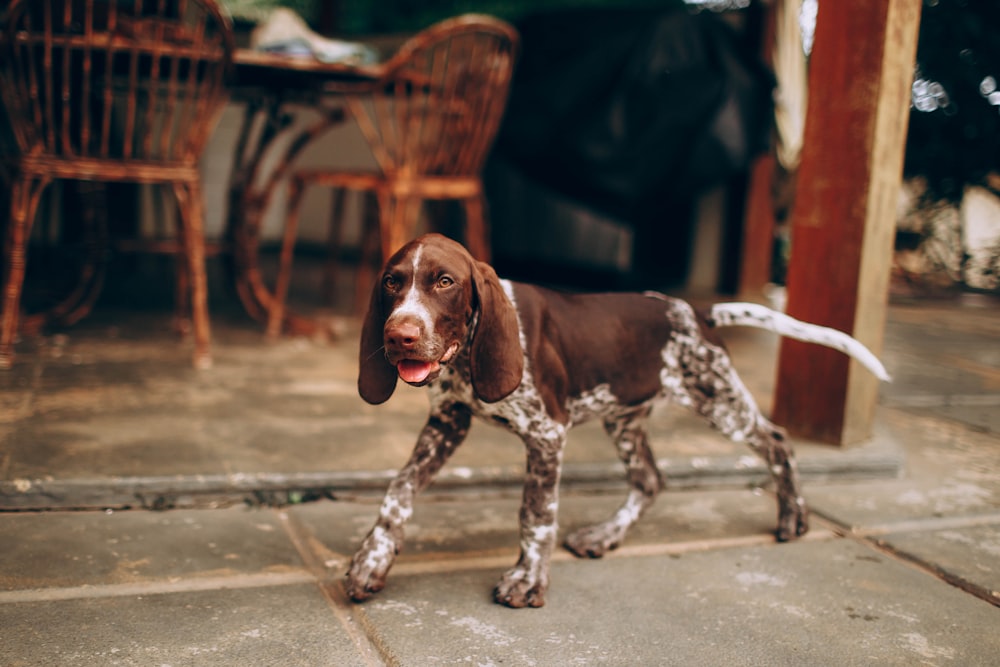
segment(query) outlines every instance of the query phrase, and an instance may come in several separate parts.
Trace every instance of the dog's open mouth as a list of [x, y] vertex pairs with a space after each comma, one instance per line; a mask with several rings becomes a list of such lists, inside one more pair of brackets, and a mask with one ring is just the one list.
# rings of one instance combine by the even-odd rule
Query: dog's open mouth
[[432, 375], [435, 375], [440, 372], [440, 362], [434, 361], [424, 361], [408, 359], [403, 359], [397, 365], [397, 370], [400, 378], [410, 384], [421, 384], [430, 380]]
[[403, 359], [397, 362], [396, 366], [399, 377], [405, 382], [412, 385], [423, 385], [437, 377], [441, 370], [441, 366], [451, 360], [457, 351], [459, 345], [455, 342], [446, 351], [439, 361], [432, 361], [413, 359]]

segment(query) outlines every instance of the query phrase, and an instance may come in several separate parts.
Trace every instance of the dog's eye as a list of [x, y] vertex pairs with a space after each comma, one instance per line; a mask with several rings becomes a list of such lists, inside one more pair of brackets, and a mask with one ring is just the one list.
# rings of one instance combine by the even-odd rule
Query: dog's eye
[[394, 276], [390, 275], [386, 275], [383, 279], [383, 286], [388, 290], [393, 291], [399, 288], [399, 280]]
[[438, 286], [444, 288], [449, 287], [454, 284], [454, 279], [449, 276], [445, 275], [438, 278]]

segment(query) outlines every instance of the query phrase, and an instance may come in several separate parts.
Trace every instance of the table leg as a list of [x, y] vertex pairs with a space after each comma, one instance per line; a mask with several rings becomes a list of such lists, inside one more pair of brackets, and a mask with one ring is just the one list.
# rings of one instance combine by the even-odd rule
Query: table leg
[[[277, 188], [287, 177], [296, 158], [313, 140], [330, 128], [344, 120], [344, 111], [339, 108], [322, 108], [319, 119], [296, 133], [283, 152], [277, 155], [275, 168], [261, 180], [263, 160], [273, 150], [277, 139], [292, 127], [292, 116], [283, 110], [284, 102], [279, 97], [270, 98], [248, 104], [237, 145], [233, 171], [230, 182], [227, 236], [232, 245], [233, 277], [238, 295], [248, 314], [259, 322], [267, 322], [275, 302], [273, 288], [267, 285], [260, 271], [259, 260], [260, 237], [263, 220]], [[310, 336], [330, 333], [314, 319], [286, 310], [282, 318], [281, 330], [288, 333]], [[263, 120], [259, 136], [253, 141], [253, 125], [259, 115]]]

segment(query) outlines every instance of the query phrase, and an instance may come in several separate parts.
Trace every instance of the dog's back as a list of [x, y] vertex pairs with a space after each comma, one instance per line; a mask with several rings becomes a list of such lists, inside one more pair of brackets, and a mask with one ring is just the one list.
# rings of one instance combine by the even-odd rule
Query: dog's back
[[703, 341], [722, 347], [721, 339], [685, 302], [658, 294], [620, 293], [574, 294], [516, 282], [511, 287], [525, 341], [527, 361], [537, 378], [555, 384], [561, 400], [567, 401], [605, 384], [622, 405], [635, 405], [651, 399], [662, 390], [661, 374], [664, 366], [663, 350], [672, 337], [685, 334], [693, 327]]

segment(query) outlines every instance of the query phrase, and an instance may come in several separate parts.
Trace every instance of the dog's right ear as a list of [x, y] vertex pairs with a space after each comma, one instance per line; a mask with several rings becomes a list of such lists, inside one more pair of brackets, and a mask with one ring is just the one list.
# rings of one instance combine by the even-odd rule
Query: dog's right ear
[[390, 398], [396, 386], [398, 375], [397, 370], [386, 361], [384, 346], [384, 329], [386, 317], [382, 305], [382, 294], [381, 275], [374, 284], [367, 313], [363, 323], [360, 343], [358, 389], [361, 397], [370, 404], [381, 404]]

